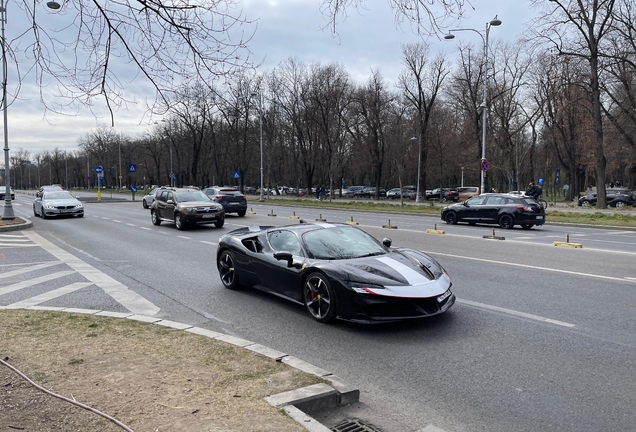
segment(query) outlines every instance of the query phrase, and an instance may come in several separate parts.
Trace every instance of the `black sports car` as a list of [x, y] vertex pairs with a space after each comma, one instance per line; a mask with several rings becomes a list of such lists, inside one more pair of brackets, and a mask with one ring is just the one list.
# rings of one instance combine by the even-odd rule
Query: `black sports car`
[[220, 238], [217, 255], [217, 265], [222, 282], [230, 290], [241, 286], [254, 287], [305, 305], [312, 317], [320, 322], [328, 322], [338, 318], [359, 322], [385, 322], [436, 315], [446, 311], [455, 303], [455, 297], [450, 288], [452, 284], [446, 271], [431, 257], [417, 250], [402, 248], [391, 249], [391, 239], [385, 238], [382, 243], [363, 231], [347, 224], [301, 223], [296, 225], [280, 227], [246, 227], [233, 230]]

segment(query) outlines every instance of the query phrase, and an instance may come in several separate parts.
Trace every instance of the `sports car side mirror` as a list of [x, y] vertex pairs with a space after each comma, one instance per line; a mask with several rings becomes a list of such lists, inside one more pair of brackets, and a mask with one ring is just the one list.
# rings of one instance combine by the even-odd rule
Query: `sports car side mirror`
[[467, 201], [464, 201], [462, 204], [467, 207], [469, 207], [469, 203], [468, 205]]
[[291, 253], [287, 252], [277, 252], [273, 254], [273, 257], [278, 260], [286, 260], [287, 262], [287, 266], [292, 268], [293, 264], [293, 256]]
[[385, 247], [390, 248], [392, 243], [392, 240], [389, 238], [383, 238], [382, 243]]

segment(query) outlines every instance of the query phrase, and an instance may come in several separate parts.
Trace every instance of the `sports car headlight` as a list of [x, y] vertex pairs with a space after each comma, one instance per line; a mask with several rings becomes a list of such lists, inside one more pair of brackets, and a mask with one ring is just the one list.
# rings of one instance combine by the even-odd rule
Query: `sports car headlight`
[[374, 293], [370, 290], [385, 289], [382, 285], [358, 282], [351, 282], [350, 287], [357, 293]]

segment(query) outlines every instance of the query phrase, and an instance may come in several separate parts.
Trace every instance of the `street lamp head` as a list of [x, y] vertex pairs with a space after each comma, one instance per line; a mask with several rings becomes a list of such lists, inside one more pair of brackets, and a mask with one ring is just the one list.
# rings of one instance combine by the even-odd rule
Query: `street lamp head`
[[410, 138], [411, 141], [417, 140], [418, 138], [414, 136], [415, 137]]
[[498, 26], [502, 24], [502, 21], [497, 18], [497, 16], [495, 16], [495, 18], [488, 23], [492, 26]]
[[61, 4], [56, 1], [52, 0], [48, 2], [47, 1], [46, 5], [49, 9], [54, 10], [58, 10], [61, 8]]
[[450, 33], [446, 35], [445, 34], [444, 39], [449, 40], [451, 40], [455, 38], [455, 35], [451, 33]]

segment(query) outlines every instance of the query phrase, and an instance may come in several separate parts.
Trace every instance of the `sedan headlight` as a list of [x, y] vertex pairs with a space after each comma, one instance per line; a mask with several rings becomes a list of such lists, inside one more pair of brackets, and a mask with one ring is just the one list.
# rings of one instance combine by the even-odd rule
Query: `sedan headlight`
[[352, 282], [350, 285], [353, 290], [357, 293], [360, 293], [375, 294], [370, 290], [385, 289], [382, 285], [358, 282]]
[[55, 208], [55, 206], [51, 204], [46, 204], [43, 206], [45, 209], [49, 209], [50, 210]]
[[83, 206], [83, 204], [82, 203], [78, 203], [75, 207], [76, 209], [84, 207]]

